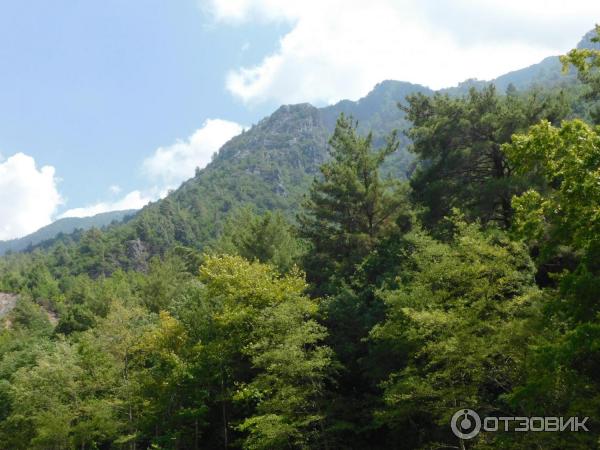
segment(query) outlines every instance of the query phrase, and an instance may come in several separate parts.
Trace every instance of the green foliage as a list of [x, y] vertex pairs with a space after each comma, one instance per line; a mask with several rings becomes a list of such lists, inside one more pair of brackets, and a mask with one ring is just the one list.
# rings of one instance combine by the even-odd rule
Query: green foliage
[[11, 328], [25, 332], [34, 335], [48, 336], [52, 331], [52, 327], [48, 317], [48, 313], [41, 307], [28, 298], [26, 296], [18, 299], [14, 309], [9, 313], [9, 317]]
[[523, 95], [510, 91], [504, 98], [497, 95], [492, 85], [480, 91], [471, 88], [467, 97], [457, 98], [439, 94], [429, 97], [419, 94], [408, 97], [407, 115], [414, 125], [409, 134], [413, 141], [413, 150], [418, 156], [420, 163], [411, 181], [415, 200], [426, 207], [424, 222], [428, 227], [433, 227], [454, 208], [462, 209], [470, 220], [478, 219], [485, 223], [492, 222], [506, 229], [512, 220], [511, 197], [523, 190], [534, 182], [528, 174], [515, 175], [509, 162], [502, 151], [501, 145], [509, 141], [512, 134], [525, 129], [542, 118], [547, 118], [552, 121], [560, 120], [566, 113], [566, 106], [560, 95], [540, 93], [536, 91]]
[[[350, 436], [366, 445], [368, 438], [358, 436], [360, 430], [352, 428], [352, 423], [369, 421], [370, 408], [369, 397], [375, 393], [376, 385], [368, 374], [376, 365], [372, 359], [381, 352], [369, 349], [365, 340], [372, 326], [383, 318], [383, 304], [375, 297], [375, 291], [387, 278], [383, 275], [389, 270], [382, 263], [397, 264], [398, 256], [393, 251], [399, 247], [399, 224], [410, 220], [410, 211], [404, 186], [396, 180], [382, 178], [380, 173], [385, 160], [397, 150], [398, 144], [395, 132], [389, 137], [386, 146], [378, 150], [372, 149], [372, 135], [360, 136], [357, 131], [357, 124], [341, 115], [330, 143], [331, 159], [321, 166], [322, 177], [315, 179], [299, 219], [299, 233], [309, 243], [303, 262], [314, 292], [329, 295], [321, 310], [324, 322], [330, 331], [328, 340], [343, 368], [335, 379], [335, 384], [329, 395], [338, 400], [328, 407], [327, 439], [334, 446], [351, 440]], [[356, 392], [356, 386], [361, 386], [360, 392]]]
[[474, 225], [467, 225], [459, 219], [454, 219], [455, 234], [451, 244], [436, 241], [417, 231], [414, 238], [413, 269], [403, 274], [401, 288], [381, 293], [389, 307], [386, 321], [372, 330], [372, 338], [386, 342], [391, 347], [408, 349], [407, 363], [391, 373], [384, 385], [386, 408], [379, 413], [379, 419], [400, 432], [410, 423], [418, 423], [419, 434], [412, 439], [414, 447], [436, 440], [447, 445], [456, 445], [457, 441], [446, 425], [455, 411], [462, 405], [468, 405], [482, 414], [496, 414], [503, 406], [501, 397], [519, 382], [530, 334], [529, 321], [539, 301], [539, 294], [534, 285], [534, 268], [523, 246], [510, 241], [500, 233], [484, 233]]
[[598, 173], [600, 166], [600, 130], [592, 127], [578, 120], [563, 123], [560, 128], [556, 128], [546, 121], [531, 128], [528, 134], [514, 136], [511, 144], [503, 147], [520, 173], [538, 172], [552, 189], [548, 192], [533, 190], [529, 190], [513, 200], [517, 215], [516, 228], [522, 236], [544, 242], [545, 249], [551, 251], [560, 245], [567, 245], [576, 250], [586, 251], [597, 241], [600, 234], [600, 216], [598, 212], [600, 201], [600, 179]]
[[[221, 423], [214, 423], [208, 438], [211, 442], [232, 442], [232, 417], [240, 408], [247, 414], [237, 428], [244, 434], [244, 448], [277, 448], [283, 443], [291, 448], [303, 448], [319, 439], [318, 425], [322, 418], [318, 399], [331, 367], [331, 351], [321, 344], [326, 331], [311, 318], [317, 313], [317, 304], [303, 294], [306, 285], [301, 275], [294, 271], [281, 277], [273, 267], [231, 256], [207, 256], [200, 270], [201, 288], [177, 308], [177, 314], [193, 336], [200, 339], [198, 362], [204, 377], [213, 385], [208, 392], [208, 401], [222, 410]], [[224, 430], [220, 436], [215, 430]]]
[[582, 96], [583, 101], [589, 104], [590, 114], [596, 124], [600, 123], [600, 45], [600, 25], [596, 25], [595, 30], [595, 34], [590, 39], [589, 46], [579, 47], [568, 52], [567, 54], [560, 57], [563, 68], [563, 72], [567, 72], [572, 65], [578, 72], [578, 77], [588, 89]]
[[185, 263], [182, 259], [172, 256], [170, 256], [161, 261], [157, 257], [150, 261], [148, 273], [141, 281], [139, 294], [142, 298], [142, 302], [146, 308], [155, 313], [169, 309], [171, 301], [177, 297], [183, 286], [190, 280], [191, 274], [186, 271]]
[[[285, 106], [225, 145], [209, 166], [164, 199], [148, 206], [125, 224], [63, 235], [26, 253], [0, 257], [0, 291], [4, 293], [0, 321], [0, 448], [15, 449], [331, 449], [446, 448], [563, 449], [598, 448], [600, 316], [600, 214], [600, 130], [587, 124], [597, 69], [596, 42], [586, 42], [562, 61], [576, 66], [585, 85], [573, 83], [574, 71], [561, 83], [555, 79], [556, 58], [536, 66], [538, 78], [561, 88], [520, 92], [509, 84], [505, 96], [473, 79], [440, 95], [410, 83], [382, 82], [364, 99], [316, 109], [308, 105]], [[590, 433], [484, 433], [470, 442], [460, 441], [450, 432], [449, 419], [457, 409], [469, 407], [486, 416], [590, 416]], [[397, 137], [393, 129], [406, 130], [410, 119], [417, 162], [410, 190], [403, 180], [411, 158], [403, 151], [409, 137]], [[529, 70], [499, 78], [525, 87]], [[404, 95], [413, 93], [405, 110], [395, 107]], [[563, 117], [581, 117], [556, 126]]]
[[304, 264], [310, 280], [321, 287], [321, 292], [328, 292], [328, 285], [334, 286], [354, 274], [358, 265], [374, 248], [377, 242], [394, 221], [402, 203], [402, 196], [398, 194], [399, 185], [391, 179], [381, 180], [379, 171], [384, 159], [398, 149], [397, 133], [392, 133], [385, 147], [376, 151], [371, 148], [372, 135], [363, 137], [358, 134], [353, 120], [341, 115], [330, 142], [331, 160], [321, 166], [322, 178], [316, 178], [304, 205], [304, 211], [299, 217], [300, 235], [311, 244], [305, 257]]
[[[527, 378], [509, 397], [510, 401], [538, 414], [548, 413], [567, 415], [589, 415], [594, 427], [600, 389], [598, 375], [599, 321], [598, 293], [600, 289], [600, 222], [598, 216], [598, 205], [600, 201], [600, 138], [598, 129], [578, 120], [563, 123], [560, 128], [555, 128], [545, 121], [531, 128], [527, 134], [517, 135], [505, 149], [518, 171], [537, 171], [546, 182], [545, 189], [528, 191], [513, 199], [516, 213], [515, 232], [537, 248], [541, 267], [548, 266], [555, 283], [545, 290], [545, 308], [542, 322], [547, 331], [539, 338], [534, 352], [527, 365]], [[579, 435], [567, 445], [561, 439], [546, 439], [548, 448], [593, 448], [595, 436]], [[571, 264], [566, 265], [560, 261], [565, 253], [571, 254]]]
[[263, 309], [257, 316], [257, 326], [250, 332], [249, 341], [242, 350], [250, 359], [254, 369], [260, 371], [254, 380], [239, 387], [235, 399], [246, 399], [249, 394], [256, 403], [256, 413], [242, 422], [238, 428], [249, 433], [244, 446], [250, 449], [266, 449], [288, 447], [307, 448], [319, 441], [319, 423], [325, 418], [317, 403], [324, 390], [324, 383], [331, 370], [332, 353], [330, 349], [321, 345], [321, 341], [326, 337], [326, 329], [312, 320], [305, 320], [317, 313], [317, 304], [300, 294], [303, 289], [286, 289], [288, 299]]
[[12, 375], [10, 396], [12, 408], [10, 414], [2, 425], [0, 440], [3, 447], [18, 448], [55, 448], [66, 449], [100, 445], [118, 438], [126, 426], [120, 415], [120, 408], [128, 398], [122, 395], [124, 387], [128, 385], [126, 377], [123, 381], [123, 353], [117, 350], [131, 343], [132, 327], [133, 323], [134, 311], [115, 306], [113, 313], [106, 319], [100, 320], [93, 333], [84, 334], [80, 343], [59, 340], [43, 353], [39, 353], [31, 367], [23, 367]]
[[275, 265], [282, 273], [289, 271], [298, 262], [301, 252], [300, 242], [296, 239], [291, 226], [280, 212], [267, 212], [261, 216], [254, 214], [250, 208], [246, 207], [238, 210], [231, 214], [225, 222], [222, 232], [217, 242], [211, 246], [215, 253], [238, 255], [250, 261], [256, 260], [260, 262]]
[[164, 260], [152, 259], [148, 275], [117, 272], [111, 277], [94, 279], [79, 275], [69, 281], [60, 304], [60, 319], [54, 331], [45, 310], [24, 296], [10, 314], [10, 328], [0, 335], [0, 397], [4, 401], [0, 419], [0, 448], [30, 449], [133, 448], [157, 447], [166, 449], [214, 447], [275, 448], [308, 448], [321, 443], [324, 408], [321, 398], [334, 367], [332, 351], [323, 344], [327, 330], [315, 320], [319, 303], [305, 295], [306, 281], [296, 267], [281, 275], [276, 267], [246, 260], [238, 256], [204, 256], [195, 276], [186, 270], [186, 262], [173, 254]]

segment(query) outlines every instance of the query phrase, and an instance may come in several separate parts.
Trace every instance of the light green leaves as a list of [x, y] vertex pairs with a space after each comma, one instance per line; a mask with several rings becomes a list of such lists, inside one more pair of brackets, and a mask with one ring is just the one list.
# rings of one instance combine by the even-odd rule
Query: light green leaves
[[529, 239], [539, 240], [543, 236], [548, 237], [548, 246], [567, 245], [580, 250], [586, 249], [600, 234], [600, 139], [599, 130], [579, 120], [564, 122], [560, 128], [553, 127], [546, 120], [532, 127], [527, 134], [514, 135], [512, 143], [504, 146], [504, 150], [518, 172], [538, 172], [546, 181], [547, 187], [540, 191], [530, 190], [512, 200], [516, 212], [516, 228], [521, 235]]

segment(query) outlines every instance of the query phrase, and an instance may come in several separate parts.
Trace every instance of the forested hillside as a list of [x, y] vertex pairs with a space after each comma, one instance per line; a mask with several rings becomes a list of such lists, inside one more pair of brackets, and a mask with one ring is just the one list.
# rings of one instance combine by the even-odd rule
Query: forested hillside
[[[439, 92], [406, 83], [383, 81], [366, 98], [318, 109], [308, 104], [284, 106], [223, 146], [211, 163], [166, 198], [148, 206], [126, 223], [64, 237], [30, 252], [0, 257], [0, 289], [12, 303], [0, 326], [0, 449], [325, 449], [596, 449], [600, 441], [600, 212], [600, 52], [600, 26], [588, 43], [562, 56], [566, 82], [496, 88], [492, 83]], [[453, 434], [449, 423], [456, 412], [467, 407], [486, 417], [587, 417], [588, 432], [550, 432], [484, 431], [470, 440]]]
[[[361, 135], [373, 130], [374, 144], [379, 145], [384, 142], [388, 133], [395, 129], [402, 131], [408, 129], [405, 113], [396, 106], [407, 94], [419, 92], [431, 94], [431, 90], [408, 83], [389, 81], [377, 85], [369, 95], [356, 102], [346, 101], [320, 109], [307, 104], [282, 106], [271, 115], [225, 144], [207, 167], [197, 171], [195, 176], [165, 198], [146, 207], [125, 224], [113, 227], [106, 232], [95, 230], [79, 235], [63, 236], [51, 247], [70, 254], [68, 264], [81, 260], [82, 247], [92, 246], [95, 250], [89, 256], [102, 255], [102, 261], [86, 263], [86, 271], [91, 274], [109, 273], [120, 267], [125, 269], [146, 267], [149, 257], [163, 254], [177, 244], [201, 250], [219, 235], [226, 217], [240, 208], [251, 204], [255, 212], [279, 211], [293, 221], [301, 203], [321, 165], [328, 157], [327, 143], [340, 113], [350, 114], [358, 121]], [[408, 150], [409, 139], [401, 132], [399, 136], [402, 145], [385, 163], [383, 169], [386, 175], [406, 179], [414, 159]], [[79, 272], [81, 268], [70, 266], [69, 270]]]
[[92, 228], [101, 228], [121, 221], [135, 214], [136, 210], [125, 210], [123, 211], [114, 211], [98, 214], [91, 217], [77, 218], [65, 218], [59, 219], [49, 225], [43, 227], [35, 232], [21, 238], [5, 241], [0, 241], [0, 256], [8, 251], [15, 252], [23, 251], [65, 234], [70, 234], [77, 230], [86, 230]]

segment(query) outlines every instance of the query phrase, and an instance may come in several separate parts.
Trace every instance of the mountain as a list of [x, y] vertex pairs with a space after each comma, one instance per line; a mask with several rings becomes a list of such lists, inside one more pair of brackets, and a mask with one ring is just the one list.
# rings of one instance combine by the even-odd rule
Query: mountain
[[480, 89], [489, 84], [494, 84], [499, 92], [505, 92], [510, 85], [514, 86], [518, 90], [523, 91], [536, 86], [547, 88], [551, 88], [570, 85], [576, 82], [576, 76], [574, 72], [562, 73], [562, 66], [558, 56], [550, 56], [538, 63], [525, 68], [509, 72], [494, 79], [487, 81], [472, 79], [464, 81], [453, 87], [442, 89], [441, 92], [453, 95], [464, 95], [472, 88]]
[[[493, 83], [500, 93], [506, 91], [509, 85], [513, 85], [517, 90], [526, 90], [536, 86], [548, 88], [553, 88], [559, 86], [567, 86], [576, 83], [577, 77], [575, 71], [571, 70], [566, 73], [562, 73], [562, 65], [558, 56], [550, 56], [537, 63], [525, 68], [509, 72], [489, 81], [485, 81], [474, 79], [467, 80], [454, 87], [442, 89], [442, 92], [447, 92], [452, 95], [461, 95], [466, 93], [471, 87], [480, 88], [488, 84]], [[600, 50], [600, 44], [591, 40], [595, 35], [595, 30], [592, 30], [585, 34], [577, 45], [578, 49], [586, 48]]]
[[9, 251], [16, 252], [22, 251], [39, 244], [45, 241], [53, 239], [62, 234], [68, 234], [78, 230], [86, 230], [94, 227], [101, 228], [116, 222], [122, 222], [126, 217], [134, 215], [137, 210], [125, 210], [123, 211], [115, 211], [94, 215], [96, 216], [81, 218], [66, 218], [60, 219], [22, 238], [5, 241], [0, 241], [0, 255], [4, 254]]
[[[179, 245], [201, 249], [218, 235], [226, 217], [235, 209], [250, 204], [258, 212], [277, 210], [283, 212], [289, 219], [293, 219], [320, 166], [328, 156], [328, 140], [335, 126], [335, 121], [341, 112], [351, 115], [360, 121], [360, 131], [373, 130], [374, 145], [379, 145], [393, 128], [404, 130], [409, 125], [396, 103], [412, 92], [433, 93], [423, 86], [395, 81], [386, 81], [379, 84], [365, 97], [355, 102], [346, 100], [324, 108], [317, 108], [307, 103], [281, 106], [272, 114], [224, 144], [210, 163], [165, 198], [146, 206], [127, 223], [109, 228], [105, 234], [90, 232], [62, 239], [71, 253], [69, 260], [75, 262], [92, 274], [109, 273], [117, 267], [140, 269], [146, 267], [150, 256], [164, 253]], [[412, 158], [408, 151], [408, 140], [400, 132], [401, 148], [387, 164], [384, 171], [405, 179]], [[93, 254], [103, 254], [103, 261], [87, 260], [80, 262], [80, 250]]]
[[[382, 145], [386, 136], [395, 128], [399, 131], [400, 149], [385, 162], [384, 172], [399, 178], [406, 178], [414, 157], [408, 152], [409, 140], [402, 132], [410, 126], [403, 111], [397, 106], [407, 95], [420, 92], [430, 96], [435, 92], [423, 86], [399, 81], [387, 80], [376, 85], [372, 91], [357, 101], [346, 100], [319, 109], [307, 103], [281, 106], [273, 113], [222, 146], [211, 162], [165, 198], [146, 206], [125, 224], [110, 227], [102, 237], [85, 234], [73, 237], [74, 241], [84, 240], [80, 245], [86, 248], [102, 247], [102, 254], [110, 255], [100, 268], [89, 262], [91, 273], [111, 272], [116, 267], [143, 269], [151, 255], [162, 254], [179, 245], [200, 249], [217, 237], [228, 214], [237, 208], [249, 204], [258, 212], [278, 209], [293, 221], [303, 198], [319, 168], [328, 156], [328, 141], [340, 113], [351, 115], [359, 122], [359, 132], [372, 131], [375, 146]], [[21, 249], [30, 245], [26, 240]]]
[[504, 92], [511, 84], [521, 91], [535, 86], [553, 87], [572, 83], [576, 80], [576, 76], [574, 72], [570, 72], [566, 74], [562, 74], [562, 66], [557, 55], [546, 58], [539, 63], [526, 68], [510, 72], [491, 81], [495, 84], [499, 91]]
[[[217, 236], [224, 218], [232, 209], [251, 203], [257, 211], [280, 210], [292, 219], [320, 166], [328, 156], [327, 147], [328, 141], [340, 113], [351, 115], [360, 122], [359, 131], [366, 132], [372, 129], [375, 146], [380, 145], [392, 129], [405, 130], [409, 125], [397, 104], [409, 94], [417, 92], [430, 93], [434, 92], [422, 86], [398, 81], [386, 81], [379, 84], [365, 97], [357, 101], [344, 101], [320, 109], [306, 103], [282, 106], [271, 115], [225, 144], [207, 167], [197, 172], [195, 177], [185, 182], [165, 199], [146, 207], [129, 224], [131, 240], [139, 237], [147, 246], [150, 254], [162, 252], [176, 243], [198, 247]], [[407, 149], [408, 139], [400, 132], [401, 148], [387, 164], [385, 171], [401, 178], [405, 177], [412, 158]]]
[[[411, 94], [418, 93], [433, 95], [434, 91], [421, 85], [387, 79], [378, 84], [364, 97], [356, 101], [343, 100], [333, 105], [317, 108], [307, 103], [282, 106], [271, 115], [240, 135], [233, 138], [222, 147], [212, 162], [165, 199], [143, 209], [132, 223], [141, 233], [136, 234], [149, 246], [149, 254], [162, 252], [177, 242], [194, 247], [201, 247], [217, 235], [224, 219], [230, 211], [243, 204], [252, 204], [258, 212], [278, 209], [293, 218], [320, 165], [327, 157], [327, 141], [341, 112], [358, 120], [360, 133], [372, 132], [375, 147], [383, 145], [386, 136], [394, 129], [399, 130], [400, 149], [387, 160], [383, 168], [384, 174], [406, 179], [414, 157], [408, 151], [410, 142], [403, 132], [410, 126], [398, 104]], [[492, 81], [501, 93], [511, 84], [521, 91], [538, 84], [544, 87], [554, 87], [559, 84], [569, 85], [577, 82], [573, 74], [563, 75], [558, 57], [550, 57], [533, 66], [503, 75]], [[471, 87], [481, 88], [491, 82], [468, 80], [458, 86], [440, 91], [454, 95], [465, 93]]]
[[[387, 80], [378, 84], [363, 98], [356, 101], [344, 100], [329, 106], [317, 108], [309, 104], [285, 105], [224, 145], [207, 166], [162, 200], [149, 204], [125, 224], [110, 228], [103, 240], [104, 251], [113, 256], [104, 263], [127, 267], [131, 260], [135, 260], [134, 267], [143, 267], [148, 256], [163, 253], [177, 244], [200, 248], [218, 235], [225, 217], [233, 210], [249, 203], [259, 212], [279, 209], [292, 220], [320, 165], [327, 159], [327, 143], [340, 113], [353, 116], [359, 123], [359, 131], [365, 133], [372, 131], [375, 146], [379, 146], [393, 129], [398, 129], [401, 143], [399, 150], [385, 163], [384, 172], [403, 179], [410, 170], [413, 157], [408, 151], [409, 140], [402, 132], [409, 127], [404, 112], [397, 107], [398, 102], [403, 102], [406, 96], [413, 93], [432, 95], [434, 91], [421, 85], [391, 80]], [[566, 85], [576, 83], [574, 74], [563, 75], [558, 57], [553, 56], [529, 67], [503, 75], [492, 81], [501, 92], [511, 84], [521, 91], [535, 84], [552, 87], [562, 83]], [[440, 91], [459, 96], [471, 87], [481, 88], [491, 82], [468, 80], [455, 87]], [[28, 236], [20, 248], [26, 247], [33, 241]], [[590, 45], [587, 34], [579, 45]]]
[[577, 48], [580, 49], [586, 48], [589, 49], [600, 50], [600, 42], [592, 42], [592, 37], [593, 39], [596, 35], [596, 30], [590, 30], [589, 32], [585, 34], [581, 41], [578, 43]]

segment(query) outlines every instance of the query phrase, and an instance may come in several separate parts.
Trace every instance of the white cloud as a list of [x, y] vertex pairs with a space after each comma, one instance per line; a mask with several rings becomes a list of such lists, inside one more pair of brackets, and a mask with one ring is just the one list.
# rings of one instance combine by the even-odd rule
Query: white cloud
[[33, 157], [18, 152], [3, 162], [0, 156], [0, 239], [4, 240], [24, 236], [50, 223], [53, 215], [61, 202], [61, 197], [57, 189], [57, 180], [54, 167], [45, 166], [40, 169], [37, 168]]
[[140, 209], [151, 201], [155, 200], [161, 195], [152, 195], [144, 193], [138, 190], [134, 190], [115, 202], [99, 202], [88, 206], [70, 209], [61, 214], [58, 218], [73, 217], [87, 217], [106, 212], [134, 209]]
[[272, 0], [211, 0], [208, 4], [204, 3], [215, 17], [219, 21], [233, 24], [237, 24], [251, 20], [275, 21], [288, 20], [294, 20], [303, 7], [302, 2], [292, 0], [288, 1]]
[[438, 88], [454, 85], [468, 78], [491, 79], [502, 74], [537, 62], [549, 55], [563, 53], [575, 44], [600, 18], [600, 2], [549, 0], [446, 0], [327, 0], [211, 0], [211, 11], [216, 21], [232, 25], [248, 22], [287, 22], [292, 29], [281, 38], [278, 49], [254, 66], [237, 68], [229, 72], [225, 83], [230, 92], [248, 103], [270, 101], [285, 103], [307, 101], [329, 103], [344, 98], [355, 99], [364, 95], [377, 83], [385, 79], [405, 80]]
[[167, 187], [172, 188], [194, 175], [196, 167], [203, 168], [211, 161], [212, 156], [223, 144], [243, 130], [242, 126], [236, 123], [219, 119], [209, 119], [186, 140], [178, 140], [170, 146], [158, 148], [151, 157], [147, 158], [143, 163], [142, 170], [149, 178]]
[[[142, 171], [154, 186], [148, 190], [134, 190], [116, 201], [101, 201], [87, 206], [70, 209], [61, 214], [58, 218], [71, 217], [86, 217], [106, 212], [130, 209], [139, 209], [151, 202], [165, 197], [170, 189], [177, 187], [181, 182], [193, 176], [196, 167], [204, 168], [210, 161], [213, 154], [228, 140], [242, 131], [243, 127], [236, 123], [219, 119], [209, 119], [186, 140], [178, 140], [170, 146], [158, 148], [153, 155], [144, 160], [142, 167]], [[113, 185], [108, 188], [112, 196], [121, 193], [121, 186]]]

